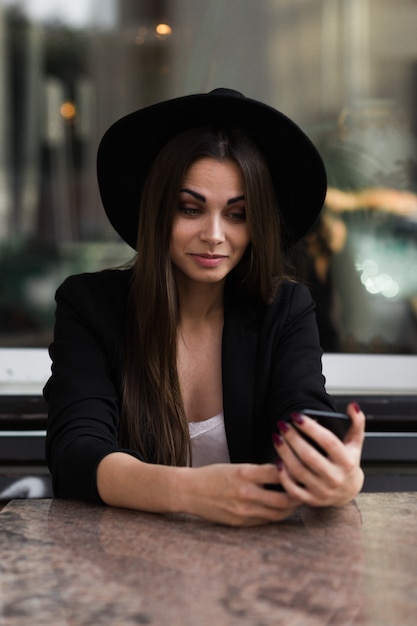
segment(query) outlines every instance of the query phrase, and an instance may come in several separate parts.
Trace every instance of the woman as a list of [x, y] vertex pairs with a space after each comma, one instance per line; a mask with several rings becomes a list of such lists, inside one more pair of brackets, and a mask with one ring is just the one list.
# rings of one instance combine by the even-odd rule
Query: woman
[[[325, 391], [314, 306], [307, 288], [283, 278], [284, 250], [304, 234], [320, 212], [327, 187], [323, 164], [313, 145], [297, 126], [275, 109], [230, 90], [222, 90], [175, 99], [140, 110], [119, 120], [105, 134], [98, 152], [98, 176], [103, 205], [114, 228], [138, 252], [132, 268], [71, 277], [58, 289], [55, 333], [50, 352], [54, 364], [44, 393], [49, 405], [47, 456], [56, 496], [162, 513], [183, 512], [230, 525], [255, 525], [283, 519], [302, 503], [318, 506], [345, 504], [357, 494], [363, 483], [360, 461], [365, 416], [353, 402], [347, 409], [353, 424], [344, 442], [301, 413], [306, 408], [334, 410], [333, 402]], [[321, 454], [301, 436], [300, 431], [314, 439], [327, 454]], [[265, 485], [279, 485], [282, 490], [266, 489]]]

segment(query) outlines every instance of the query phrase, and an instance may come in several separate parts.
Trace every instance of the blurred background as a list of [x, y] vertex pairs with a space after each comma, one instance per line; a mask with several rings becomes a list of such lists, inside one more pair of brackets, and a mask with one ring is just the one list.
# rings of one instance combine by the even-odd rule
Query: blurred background
[[417, 2], [411, 0], [169, 0], [0, 0], [0, 348], [46, 347], [52, 338], [55, 289], [68, 274], [119, 265], [132, 257], [134, 252], [113, 233], [100, 204], [94, 164], [99, 141], [107, 127], [121, 115], [161, 100], [224, 86], [269, 103], [293, 118], [314, 140], [325, 160], [330, 187], [321, 218], [295, 251], [292, 259], [294, 272], [309, 284], [317, 303], [317, 312], [323, 348], [330, 353], [417, 354]]

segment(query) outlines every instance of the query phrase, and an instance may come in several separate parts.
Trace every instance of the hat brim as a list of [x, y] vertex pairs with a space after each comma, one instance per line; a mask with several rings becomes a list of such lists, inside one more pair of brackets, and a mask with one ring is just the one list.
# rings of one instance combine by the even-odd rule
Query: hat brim
[[98, 182], [103, 205], [109, 220], [116, 231], [132, 248], [136, 248], [139, 207], [142, 189], [153, 160], [167, 141], [176, 135], [188, 129], [209, 126], [240, 128], [249, 134], [265, 157], [270, 170], [284, 224], [284, 235], [287, 246], [295, 243], [308, 231], [317, 218], [323, 205], [326, 192], [326, 174], [323, 162], [315, 146], [303, 131], [289, 118], [272, 107], [229, 90], [217, 90], [208, 94], [190, 95], [159, 103], [134, 112], [120, 119], [111, 126], [102, 138], [98, 151], [97, 164]]

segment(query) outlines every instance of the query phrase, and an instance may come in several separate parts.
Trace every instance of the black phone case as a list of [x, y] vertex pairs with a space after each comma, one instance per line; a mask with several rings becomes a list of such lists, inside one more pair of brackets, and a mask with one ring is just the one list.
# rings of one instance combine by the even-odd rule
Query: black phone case
[[343, 413], [328, 412], [310, 409], [306, 409], [300, 412], [300, 413], [316, 420], [321, 425], [325, 427], [335, 434], [340, 439], [343, 441], [351, 425], [351, 420], [349, 416]]

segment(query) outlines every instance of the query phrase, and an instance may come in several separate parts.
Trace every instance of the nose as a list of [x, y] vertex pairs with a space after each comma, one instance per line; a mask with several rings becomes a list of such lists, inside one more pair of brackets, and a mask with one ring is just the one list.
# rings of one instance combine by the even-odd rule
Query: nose
[[207, 243], [211, 246], [217, 245], [223, 242], [225, 238], [223, 228], [221, 216], [217, 215], [208, 215], [205, 221], [201, 232], [200, 237], [203, 242]]

